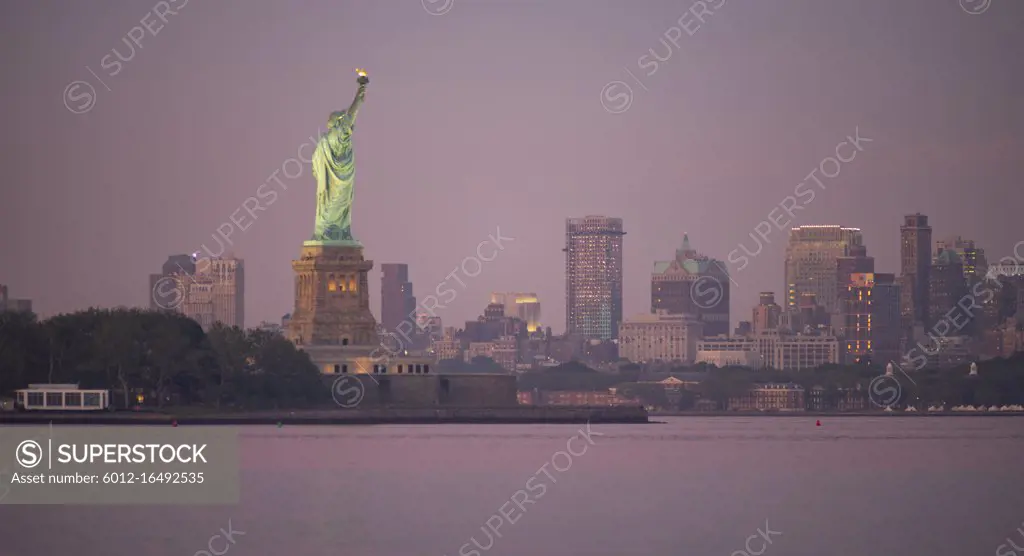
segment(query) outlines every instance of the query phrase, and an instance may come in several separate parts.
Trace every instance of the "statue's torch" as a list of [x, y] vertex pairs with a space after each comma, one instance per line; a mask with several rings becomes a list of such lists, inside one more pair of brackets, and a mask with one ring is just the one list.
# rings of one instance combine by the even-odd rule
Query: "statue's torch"
[[368, 83], [367, 72], [363, 69], [356, 68], [357, 77], [357, 82], [364, 85]]

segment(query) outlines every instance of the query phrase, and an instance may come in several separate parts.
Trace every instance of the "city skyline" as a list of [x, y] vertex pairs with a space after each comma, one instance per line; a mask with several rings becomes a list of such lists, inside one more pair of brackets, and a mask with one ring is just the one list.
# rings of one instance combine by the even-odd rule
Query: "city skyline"
[[[850, 277], [860, 273], [885, 275], [890, 274], [897, 277], [897, 284], [901, 283], [900, 272], [887, 272], [875, 269], [874, 257], [868, 254], [866, 245], [862, 243], [863, 233], [861, 229], [837, 225], [811, 225], [790, 228], [790, 240], [787, 247], [786, 261], [796, 246], [815, 245], [823, 241], [830, 245], [840, 238], [852, 238], [853, 243], [841, 249], [846, 255], [829, 254], [828, 250], [812, 249], [813, 253], [835, 259], [836, 264], [830, 274], [837, 275], [834, 286], [837, 296], [832, 300], [836, 305], [834, 309], [828, 309], [823, 299], [813, 293], [803, 293], [812, 296], [828, 315], [843, 313], [841, 292]], [[692, 248], [689, 241], [689, 234], [683, 233], [682, 247], [676, 248], [676, 257], [680, 265], [693, 265], [686, 271], [692, 274], [685, 290], [688, 309], [683, 312], [691, 317], [696, 317], [700, 300], [689, 296], [715, 293], [717, 300], [728, 306], [731, 277], [723, 274], [725, 263]], [[388, 301], [386, 295], [389, 282], [396, 297], [390, 301], [391, 306], [397, 304], [391, 311], [391, 317], [396, 323], [409, 319], [408, 314], [431, 316], [412, 294], [413, 285], [409, 278], [408, 265], [401, 263], [383, 263], [380, 272], [381, 280], [380, 297], [372, 301], [379, 301], [381, 309], [379, 317], [375, 311], [374, 316], [381, 325], [387, 328]], [[988, 267], [983, 246], [976, 245], [976, 241], [958, 236], [949, 236], [941, 240], [932, 240], [929, 226], [929, 234], [923, 238], [925, 244], [913, 250], [930, 253], [922, 259], [930, 270], [950, 256], [960, 260], [965, 249], [983, 265], [978, 270], [972, 265], [968, 268], [964, 260], [962, 270], [965, 280], [974, 276], [984, 276]], [[190, 255], [177, 254], [169, 256], [163, 266], [162, 274], [150, 274], [149, 279], [151, 294], [149, 308], [163, 308], [157, 300], [158, 294], [155, 284], [163, 277], [173, 274], [187, 275], [195, 271], [194, 259], [196, 254]], [[767, 294], [775, 295], [777, 290], [767, 290], [758, 293], [758, 302], [747, 308], [746, 315], [742, 309], [737, 318], [730, 318], [728, 331], [705, 331], [705, 336], [732, 335], [734, 326], [746, 321], [753, 324], [756, 330], [758, 318], [756, 311], [763, 303]], [[490, 304], [499, 303], [507, 308], [515, 305], [516, 297], [522, 297], [533, 304], [537, 304], [536, 293], [492, 293], [489, 299]], [[592, 225], [597, 221], [610, 223], [619, 230], [625, 225], [621, 219], [602, 215], [592, 215], [582, 218], [567, 218], [565, 224], [578, 226], [586, 223]], [[693, 290], [695, 277], [698, 284], [705, 272], [726, 288], [724, 298], [716, 292]], [[443, 326], [459, 328], [466, 322], [472, 322], [484, 316], [487, 303], [475, 316], [460, 322], [448, 322]], [[661, 310], [654, 295], [656, 282], [651, 282], [652, 306], [648, 312], [638, 312], [633, 315], [648, 314], [652, 315]], [[672, 261], [654, 261], [654, 277], [659, 277]], [[904, 215], [905, 223], [911, 219], [927, 222], [928, 216], [920, 213]], [[905, 246], [907, 225], [903, 225], [900, 232], [901, 244]], [[790, 311], [784, 304], [778, 304], [783, 316]], [[956, 301], [960, 296], [956, 291], [946, 295]], [[940, 314], [949, 308], [932, 307]], [[930, 318], [922, 323], [930, 327], [934, 320]], [[228, 253], [224, 260], [233, 260], [233, 253]], [[1010, 274], [1019, 274], [1020, 269], [1015, 267]], [[708, 308], [713, 309], [723, 304], [717, 303]], [[698, 270], [697, 264], [701, 262], [703, 270]], [[752, 319], [750, 312], [751, 308], [756, 312]], [[624, 315], [619, 322], [623, 322], [629, 315]], [[555, 333], [565, 332], [552, 327]], [[822, 274], [822, 269], [816, 269], [816, 274]], [[440, 315], [434, 315], [432, 319], [441, 319]], [[260, 322], [280, 322], [276, 319]], [[514, 315], [520, 311], [515, 310], [510, 315]], [[1017, 249], [1024, 242], [1017, 243]], [[783, 287], [781, 291], [786, 292], [787, 288]], [[1016, 256], [1018, 261], [1024, 257]], [[406, 307], [401, 311], [397, 310], [401, 307]], [[1000, 268], [997, 264], [992, 269]], [[1006, 273], [996, 272], [992, 275]], [[570, 310], [567, 304], [565, 310]]]
[[[606, 214], [623, 218], [630, 235], [625, 243], [623, 315], [647, 312], [650, 302], [650, 264], [676, 249], [682, 233], [689, 232], [707, 255], [725, 259], [762, 223], [779, 216], [779, 203], [855, 128], [873, 141], [808, 203], [777, 222], [790, 226], [831, 223], [860, 227], [879, 272], [899, 273], [899, 226], [905, 214], [927, 213], [937, 238], [958, 234], [976, 241], [992, 262], [1008, 255], [1024, 235], [1011, 227], [1024, 203], [1020, 138], [1024, 119], [1014, 96], [1022, 79], [997, 62], [1008, 46], [1017, 43], [1024, 7], [1009, 2], [981, 17], [967, 17], [958, 6], [914, 0], [878, 14], [851, 6], [798, 2], [790, 9], [728, 4], [652, 75], [627, 112], [609, 115], [599, 103], [600, 86], [623, 75], [622, 67], [658, 44], [658, 33], [678, 18], [686, 6], [654, 0], [643, 11], [615, 5], [463, 5], [440, 18], [425, 18], [418, 3], [338, 7], [323, 1], [316, 10], [296, 14], [269, 1], [244, 4], [255, 28], [275, 29], [274, 36], [253, 35], [231, 24], [238, 9], [189, 4], [104, 87], [95, 82], [97, 105], [85, 115], [68, 112], [59, 96], [70, 80], [93, 79], [84, 66], [94, 68], [146, 11], [134, 3], [110, 2], [110, 17], [74, 4], [52, 14], [35, 5], [18, 8], [24, 15], [0, 20], [4, 33], [25, 39], [37, 56], [29, 60], [4, 52], [15, 88], [2, 110], [13, 140], [3, 154], [14, 190], [0, 208], [0, 235], [16, 238], [36, 229], [36, 243], [9, 241], [0, 246], [0, 279], [44, 316], [93, 306], [149, 305], [145, 277], [171, 254], [218, 248], [211, 234], [233, 228], [230, 249], [247, 262], [246, 322], [276, 321], [291, 311], [293, 246], [308, 235], [312, 179], [306, 166], [295, 179], [293, 160], [328, 112], [349, 102], [352, 69], [366, 66], [376, 76], [356, 141], [362, 182], [354, 228], [375, 262], [406, 262], [419, 295], [427, 295], [497, 227], [514, 240], [437, 314], [449, 325], [476, 318], [492, 291], [533, 291], [555, 312], [564, 295], [563, 254], [553, 244], [569, 215]], [[741, 270], [732, 263], [731, 321], [747, 320], [761, 290], [781, 294], [786, 233], [772, 229], [762, 252]], [[307, 51], [338, 30], [337, 80], [321, 81], [322, 66], [261, 45], [301, 44]], [[242, 205], [276, 171], [287, 189], [274, 185], [275, 202], [251, 218]], [[37, 172], [44, 141], [69, 154], [73, 164], [55, 165], [45, 183]], [[447, 45], [478, 40], [515, 45], [525, 31], [537, 37], [528, 44], [477, 53]], [[581, 52], [571, 68], [544, 55], [569, 43]], [[508, 151], [532, 161], [525, 174], [508, 172]], [[36, 226], [39, 213], [61, 221], [60, 227]], [[163, 133], [124, 133], [143, 122]], [[255, 88], [256, 75], [288, 76]], [[380, 283], [370, 280], [374, 311], [379, 307]], [[812, 91], [802, 86], [810, 74], [820, 86]], [[76, 269], [73, 288], [64, 279], [68, 267]], [[561, 317], [545, 322], [563, 332]], [[512, 94], [516, 102], [485, 102]], [[835, 62], [818, 65], [812, 52]]]
[[0, 419], [0, 502], [10, 506], [1, 556], [106, 554], [131, 549], [146, 556], [395, 555], [699, 555], [767, 556], [895, 554], [1024, 556], [1018, 456], [1024, 449], [1024, 74], [1012, 62], [1024, 48], [1024, 0], [641, 0], [190, 0], [12, 1], [0, 3], [4, 188], [0, 195]]

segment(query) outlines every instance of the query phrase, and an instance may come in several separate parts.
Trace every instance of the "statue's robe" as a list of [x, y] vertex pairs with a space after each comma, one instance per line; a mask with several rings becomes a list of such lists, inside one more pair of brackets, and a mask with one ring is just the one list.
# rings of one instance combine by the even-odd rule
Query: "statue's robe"
[[312, 171], [317, 184], [316, 220], [312, 240], [320, 241], [339, 240], [353, 240], [351, 229], [351, 214], [353, 201], [355, 165], [352, 144], [352, 134], [357, 113], [365, 95], [366, 86], [361, 84], [349, 110], [333, 114], [328, 125], [328, 131], [320, 137], [312, 157]]

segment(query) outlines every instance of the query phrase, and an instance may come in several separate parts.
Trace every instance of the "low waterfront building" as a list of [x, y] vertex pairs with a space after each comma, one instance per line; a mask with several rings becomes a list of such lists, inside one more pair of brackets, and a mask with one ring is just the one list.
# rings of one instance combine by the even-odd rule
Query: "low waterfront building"
[[604, 406], [637, 405], [637, 402], [607, 391], [534, 391], [530, 399], [534, 405], [565, 406]]
[[807, 394], [807, 409], [813, 411], [828, 411], [832, 410], [843, 411], [861, 411], [869, 409], [871, 405], [867, 391], [859, 387], [853, 388], [839, 388], [830, 392], [820, 385], [812, 388]]
[[754, 385], [743, 395], [730, 398], [728, 402], [729, 411], [804, 411], [806, 407], [804, 387], [791, 383], [778, 384], [774, 383]]
[[421, 373], [396, 375], [386, 374], [352, 374], [335, 377], [324, 375], [325, 382], [336, 396], [334, 401], [344, 408], [366, 408], [377, 407], [406, 408], [457, 407], [500, 408], [518, 406], [516, 376], [497, 374], [426, 374], [425, 364], [420, 364]]

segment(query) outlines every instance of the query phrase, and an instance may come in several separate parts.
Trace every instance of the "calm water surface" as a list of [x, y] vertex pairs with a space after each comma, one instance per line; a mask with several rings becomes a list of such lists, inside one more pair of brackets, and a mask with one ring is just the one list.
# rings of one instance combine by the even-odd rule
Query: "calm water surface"
[[[242, 428], [242, 500], [238, 506], [188, 507], [163, 506], [103, 507], [0, 507], [0, 556], [74, 555], [205, 556], [209, 539], [230, 523], [239, 534], [231, 546], [218, 539], [213, 547], [224, 556], [302, 555], [391, 556], [499, 555], [534, 556], [687, 556], [743, 554], [748, 537], [754, 556], [853, 556], [876, 555], [966, 556], [994, 554], [1009, 539], [1024, 547], [1024, 454], [1024, 418], [827, 418], [816, 428], [814, 418], [661, 418], [668, 423], [645, 425], [592, 425], [592, 445], [579, 435], [580, 426], [493, 425]], [[569, 445], [578, 456], [557, 454]], [[767, 521], [771, 545], [762, 540]]]

